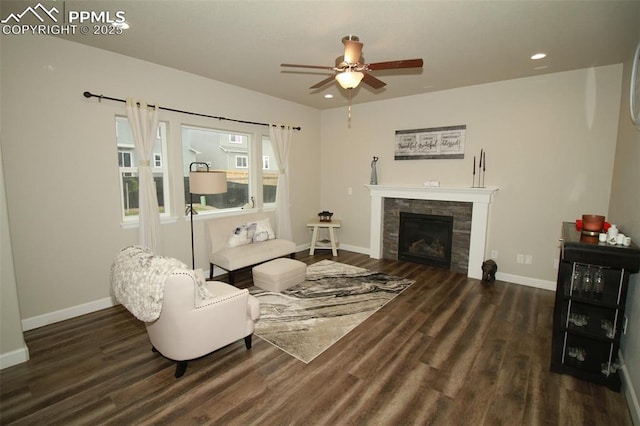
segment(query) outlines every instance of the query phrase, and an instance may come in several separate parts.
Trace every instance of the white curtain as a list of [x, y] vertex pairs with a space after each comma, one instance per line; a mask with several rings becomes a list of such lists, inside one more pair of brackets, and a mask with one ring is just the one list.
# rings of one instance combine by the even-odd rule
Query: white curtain
[[127, 116], [132, 130], [136, 152], [139, 159], [138, 169], [139, 181], [139, 244], [149, 248], [155, 253], [159, 251], [160, 241], [159, 237], [160, 223], [158, 203], [151, 167], [151, 158], [153, 154], [153, 147], [156, 139], [158, 124], [158, 108], [150, 109], [145, 102], [135, 100], [127, 97], [126, 104]]
[[270, 125], [270, 137], [279, 168], [276, 196], [276, 221], [277, 237], [283, 239], [292, 240], [292, 235], [290, 213], [289, 180], [289, 159], [293, 130], [291, 126], [279, 126]]

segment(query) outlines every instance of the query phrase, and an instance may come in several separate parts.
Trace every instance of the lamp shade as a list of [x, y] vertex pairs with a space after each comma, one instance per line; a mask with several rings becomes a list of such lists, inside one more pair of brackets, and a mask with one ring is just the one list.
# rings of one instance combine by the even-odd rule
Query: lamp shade
[[363, 72], [353, 71], [345, 71], [336, 75], [335, 78], [343, 89], [352, 89], [357, 87], [364, 76]]
[[227, 186], [226, 173], [219, 171], [194, 171], [189, 173], [189, 192], [195, 194], [218, 194], [227, 192]]

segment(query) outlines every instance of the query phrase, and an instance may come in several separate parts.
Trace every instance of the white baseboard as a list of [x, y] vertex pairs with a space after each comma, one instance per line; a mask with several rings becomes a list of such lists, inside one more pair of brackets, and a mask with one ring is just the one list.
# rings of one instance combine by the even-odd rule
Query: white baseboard
[[638, 398], [638, 394], [634, 388], [625, 362], [623, 356], [621, 352], [619, 352], [619, 358], [622, 365], [621, 369], [622, 387], [632, 419], [633, 425], [640, 425], [640, 402]]
[[[552, 291], [556, 291], [556, 282], [512, 274], [502, 273], [498, 272], [496, 275], [496, 279], [507, 282], [522, 285], [543, 289]], [[340, 248], [349, 251], [367, 255], [370, 255], [370, 249], [368, 248], [343, 244], [340, 244]], [[310, 247], [307, 244], [307, 249]]]
[[523, 276], [516, 275], [512, 274], [498, 272], [496, 275], [496, 279], [500, 281], [505, 281], [511, 283], [523, 285], [547, 290], [554, 291], [556, 290], [556, 282]]
[[118, 304], [112, 297], [109, 297], [79, 305], [56, 311], [22, 320], [22, 325], [23, 331], [27, 331], [58, 322], [96, 311], [114, 306]]
[[[362, 254], [369, 255], [370, 251], [369, 248], [367, 248], [339, 243], [338, 250], [342, 249], [348, 251]], [[306, 251], [310, 249], [310, 243], [305, 243], [307, 244], [300, 245], [296, 247], [296, 252]]]
[[340, 249], [343, 249], [352, 252], [368, 255], [370, 254], [370, 252], [369, 248], [367, 248], [356, 246], [344, 244], [340, 244]]
[[23, 363], [29, 360], [29, 350], [25, 345], [24, 347], [7, 353], [0, 354], [0, 370], [16, 365]]

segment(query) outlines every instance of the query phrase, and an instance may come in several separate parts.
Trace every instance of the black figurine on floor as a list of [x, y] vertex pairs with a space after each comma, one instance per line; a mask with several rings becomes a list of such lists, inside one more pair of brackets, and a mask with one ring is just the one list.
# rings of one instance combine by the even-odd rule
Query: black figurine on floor
[[492, 285], [495, 281], [495, 275], [498, 269], [497, 265], [495, 261], [490, 259], [483, 262], [482, 267], [483, 274], [482, 275], [482, 280], [481, 282], [483, 286], [488, 286]]

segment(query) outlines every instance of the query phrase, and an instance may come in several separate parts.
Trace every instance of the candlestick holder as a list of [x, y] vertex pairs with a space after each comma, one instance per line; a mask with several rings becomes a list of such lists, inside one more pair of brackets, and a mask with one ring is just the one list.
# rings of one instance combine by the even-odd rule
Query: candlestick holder
[[[472, 188], [485, 188], [486, 159], [486, 152], [482, 149], [480, 153], [480, 160], [477, 166], [477, 174], [476, 171], [476, 158], [474, 155], [473, 165], [473, 169]], [[476, 187], [476, 173], [478, 176], [478, 183]]]
[[477, 186], [476, 183], [476, 173], [474, 173], [473, 177], [473, 181], [472, 188], [485, 188], [485, 183], [484, 185], [485, 177], [485, 170], [479, 169], [477, 173], [478, 176], [477, 181]]
[[472, 188], [475, 188], [476, 186], [475, 182], [476, 174], [476, 158], [474, 155], [473, 162], [473, 172], [472, 170], [473, 175], [472, 184]]

